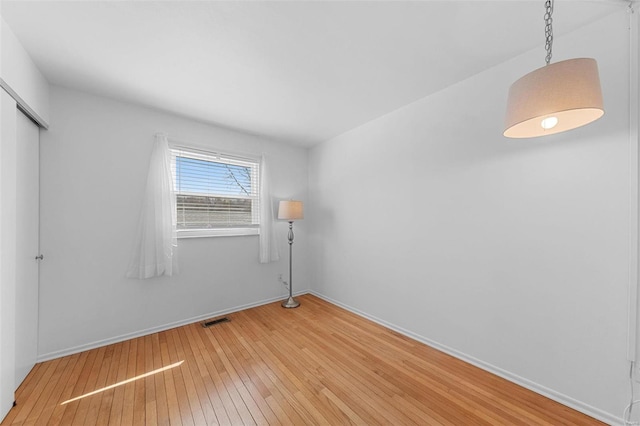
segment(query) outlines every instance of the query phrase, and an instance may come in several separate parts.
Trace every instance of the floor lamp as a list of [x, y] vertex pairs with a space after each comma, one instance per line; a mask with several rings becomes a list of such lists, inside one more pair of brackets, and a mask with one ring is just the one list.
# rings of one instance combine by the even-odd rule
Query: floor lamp
[[303, 219], [303, 205], [302, 201], [288, 200], [279, 201], [278, 215], [278, 219], [287, 220], [289, 223], [288, 239], [289, 249], [289, 298], [281, 303], [282, 307], [287, 308], [295, 308], [301, 304], [293, 298], [292, 291], [292, 247], [294, 239], [293, 226], [293, 221]]

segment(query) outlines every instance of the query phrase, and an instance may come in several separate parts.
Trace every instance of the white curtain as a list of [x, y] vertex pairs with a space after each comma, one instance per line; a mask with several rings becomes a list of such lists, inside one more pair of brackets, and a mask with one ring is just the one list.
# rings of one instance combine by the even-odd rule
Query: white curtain
[[127, 277], [140, 279], [144, 279], [163, 275], [170, 276], [178, 274], [177, 256], [176, 203], [171, 166], [171, 154], [168, 142], [167, 135], [157, 133], [149, 167], [143, 204], [139, 222], [136, 244], [127, 273]]
[[271, 197], [267, 163], [264, 156], [262, 155], [260, 165], [260, 240], [260, 263], [267, 263], [280, 260], [275, 235], [273, 208], [273, 203]]

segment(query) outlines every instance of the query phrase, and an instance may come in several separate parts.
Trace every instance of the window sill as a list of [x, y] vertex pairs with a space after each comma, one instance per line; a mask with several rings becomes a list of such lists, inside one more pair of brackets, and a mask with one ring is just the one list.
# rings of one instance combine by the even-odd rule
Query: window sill
[[227, 228], [223, 229], [211, 229], [189, 230], [177, 230], [177, 238], [180, 239], [193, 238], [216, 237], [238, 236], [259, 235], [259, 228]]

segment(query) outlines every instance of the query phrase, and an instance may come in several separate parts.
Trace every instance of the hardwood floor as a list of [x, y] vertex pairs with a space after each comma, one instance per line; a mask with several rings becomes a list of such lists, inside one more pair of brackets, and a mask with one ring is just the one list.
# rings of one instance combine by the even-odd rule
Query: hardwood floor
[[330, 425], [420, 424], [467, 425], [602, 424], [593, 419], [546, 398], [396, 333], [310, 295], [300, 296], [301, 307], [287, 311], [275, 303], [227, 315], [232, 321], [205, 328], [197, 323], [38, 364], [17, 391], [17, 403], [1, 425], [174, 425], [307, 424]]

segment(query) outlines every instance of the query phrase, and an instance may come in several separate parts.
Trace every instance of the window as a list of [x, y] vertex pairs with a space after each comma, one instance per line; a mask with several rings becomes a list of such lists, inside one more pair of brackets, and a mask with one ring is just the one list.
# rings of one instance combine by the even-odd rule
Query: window
[[259, 175], [259, 160], [255, 159], [185, 148], [172, 147], [172, 169], [177, 202], [177, 228], [179, 237], [192, 237], [226, 235], [247, 235], [259, 233]]

